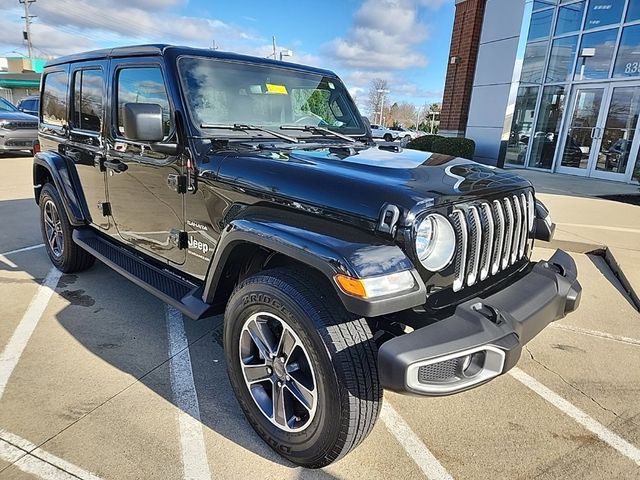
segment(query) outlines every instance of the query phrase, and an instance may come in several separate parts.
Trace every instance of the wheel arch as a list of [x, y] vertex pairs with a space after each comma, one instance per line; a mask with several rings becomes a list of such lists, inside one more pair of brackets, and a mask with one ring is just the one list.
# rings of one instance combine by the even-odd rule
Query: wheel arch
[[34, 156], [33, 167], [33, 175], [34, 197], [36, 203], [39, 203], [40, 194], [43, 186], [47, 183], [53, 183], [60, 195], [64, 205], [64, 208], [70, 223], [74, 226], [80, 226], [85, 224], [87, 220], [86, 209], [83, 208], [84, 203], [84, 199], [78, 186], [78, 179], [75, 169], [69, 167], [68, 163], [63, 156], [55, 152], [39, 152]]

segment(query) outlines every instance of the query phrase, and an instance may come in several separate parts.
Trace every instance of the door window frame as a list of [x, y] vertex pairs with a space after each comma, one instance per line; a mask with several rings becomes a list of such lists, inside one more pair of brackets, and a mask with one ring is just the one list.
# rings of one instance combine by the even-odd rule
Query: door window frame
[[[105, 61], [101, 61], [74, 65], [69, 74], [69, 94], [68, 117], [68, 128], [75, 134], [99, 139], [103, 138], [108, 115], [107, 114], [108, 107], [107, 84], [108, 66]], [[84, 71], [101, 71], [103, 83], [102, 92], [102, 107], [101, 130], [97, 131], [82, 129], [75, 126], [71, 120], [75, 111], [75, 96], [76, 74]]]

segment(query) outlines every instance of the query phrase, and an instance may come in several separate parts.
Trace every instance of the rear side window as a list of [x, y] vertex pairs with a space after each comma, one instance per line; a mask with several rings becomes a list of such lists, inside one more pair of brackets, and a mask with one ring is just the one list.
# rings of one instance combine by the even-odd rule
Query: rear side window
[[66, 72], [54, 72], [46, 75], [44, 80], [42, 118], [43, 122], [52, 125], [57, 125], [62, 126], [66, 124], [67, 106], [67, 97], [68, 75]]
[[73, 126], [78, 129], [96, 132], [101, 132], [103, 113], [103, 92], [104, 88], [103, 77], [101, 70], [94, 69], [92, 70], [80, 70], [75, 72], [74, 77]]
[[139, 67], [135, 68], [123, 68], [118, 72], [117, 81], [117, 126], [119, 135], [124, 135], [123, 112], [125, 103], [146, 103], [157, 104], [161, 106], [163, 111], [164, 129], [165, 136], [168, 136], [171, 130], [170, 110], [168, 97], [161, 70], [157, 67]]

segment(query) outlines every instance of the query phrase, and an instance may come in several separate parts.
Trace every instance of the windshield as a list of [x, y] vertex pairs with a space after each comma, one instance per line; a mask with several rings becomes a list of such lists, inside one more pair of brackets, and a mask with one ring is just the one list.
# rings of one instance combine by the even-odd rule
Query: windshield
[[15, 107], [9, 102], [3, 98], [0, 97], [0, 111], [6, 111], [13, 112], [18, 111], [16, 107]]
[[239, 63], [204, 57], [181, 57], [178, 62], [181, 80], [190, 113], [197, 125], [230, 125], [239, 124], [254, 125], [276, 129], [282, 126], [301, 126], [300, 135], [304, 134], [304, 126], [323, 127], [343, 134], [364, 135], [365, 128], [354, 104], [342, 83], [336, 78], [274, 66]]

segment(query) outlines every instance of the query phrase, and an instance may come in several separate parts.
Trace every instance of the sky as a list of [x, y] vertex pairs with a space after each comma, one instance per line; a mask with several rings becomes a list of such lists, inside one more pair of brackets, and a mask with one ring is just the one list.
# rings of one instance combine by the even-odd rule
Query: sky
[[[145, 43], [168, 43], [210, 48], [215, 44], [219, 49], [263, 57], [272, 53], [272, 36], [276, 35], [277, 50], [290, 49], [294, 54], [286, 60], [333, 70], [341, 77], [360, 106], [364, 107], [371, 78], [382, 78], [388, 80], [390, 101], [407, 101], [417, 106], [441, 101], [444, 84], [454, 11], [454, 0], [325, 0], [321, 2], [306, 0], [235, 1], [205, 0], [38, 0], [30, 6], [30, 14], [35, 15], [31, 28], [35, 55], [46, 58], [98, 48]], [[26, 53], [26, 47], [22, 39], [24, 9], [18, 0], [0, 0], [0, 56], [16, 56], [15, 52]]]

